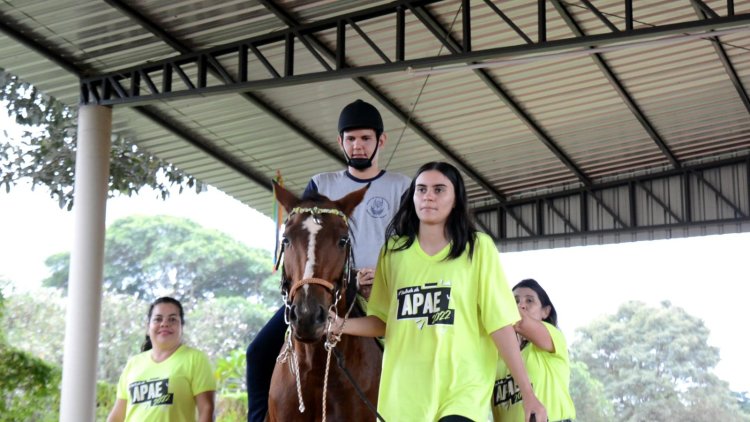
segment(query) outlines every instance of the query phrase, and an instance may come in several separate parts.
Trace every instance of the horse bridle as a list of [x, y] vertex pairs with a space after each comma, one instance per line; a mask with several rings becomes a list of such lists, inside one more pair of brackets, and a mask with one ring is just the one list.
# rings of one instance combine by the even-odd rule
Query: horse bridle
[[[348, 284], [351, 271], [352, 254], [351, 241], [349, 236], [347, 236], [344, 247], [346, 248], [346, 258], [339, 286], [325, 279], [314, 277], [297, 280], [293, 281], [289, 289], [285, 288], [289, 281], [283, 267], [282, 261], [286, 243], [282, 243], [274, 268], [277, 269], [281, 264], [281, 283], [282, 297], [285, 307], [285, 322], [289, 325], [289, 320], [288, 316], [295, 293], [303, 286], [311, 284], [319, 285], [325, 288], [333, 296], [334, 300], [332, 307], [335, 309], [341, 297], [341, 292]], [[342, 211], [334, 208], [322, 208], [316, 206], [312, 207], [294, 207], [286, 219], [287, 224], [292, 217], [298, 214], [311, 214], [316, 224], [321, 225], [320, 216], [324, 214], [331, 214], [342, 218], [348, 229], [349, 225], [348, 218]]]
[[[324, 279], [313, 277], [294, 281], [288, 291], [283, 287], [289, 282], [282, 263], [285, 246], [285, 242], [282, 243], [274, 268], [275, 270], [282, 266], [281, 276], [282, 294], [285, 308], [284, 315], [286, 324], [290, 326], [289, 314], [294, 295], [299, 288], [305, 285], [314, 284], [325, 287], [333, 296], [334, 301], [329, 310], [336, 312], [338, 302], [341, 297], [341, 290], [347, 288], [351, 274], [352, 252], [350, 237], [346, 237], [346, 257], [340, 287]], [[325, 393], [327, 389], [328, 373], [331, 353], [334, 352], [339, 366], [352, 384], [360, 397], [380, 421], [385, 421], [366, 397], [344, 364], [343, 355], [335, 347], [340, 339], [340, 335], [333, 335], [331, 329], [332, 321], [330, 317], [326, 329], [326, 338], [324, 346], [328, 353], [323, 398], [323, 420], [325, 421], [326, 414], [325, 409]], [[349, 225], [347, 216], [338, 209], [315, 207], [294, 207], [287, 218], [287, 224], [294, 215], [307, 213], [311, 214], [316, 224], [321, 224], [319, 217], [323, 214], [330, 214], [342, 217], [348, 229]], [[297, 382], [297, 390], [300, 412], [304, 412], [304, 406], [300, 389], [299, 372], [298, 366], [296, 370]], [[344, 316], [345, 322], [357, 301], [354, 297]], [[292, 351], [295, 367], [297, 366], [296, 354]], [[291, 342], [293, 336], [289, 336], [287, 341]], [[285, 352], [281, 351], [280, 360]], [[291, 348], [291, 343], [287, 346]]]

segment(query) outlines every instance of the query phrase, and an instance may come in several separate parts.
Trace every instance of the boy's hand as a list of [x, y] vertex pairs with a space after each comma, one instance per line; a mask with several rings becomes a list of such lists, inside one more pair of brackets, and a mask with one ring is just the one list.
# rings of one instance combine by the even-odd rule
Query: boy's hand
[[370, 268], [362, 268], [357, 271], [357, 279], [358, 291], [365, 299], [369, 299], [374, 279], [374, 269]]

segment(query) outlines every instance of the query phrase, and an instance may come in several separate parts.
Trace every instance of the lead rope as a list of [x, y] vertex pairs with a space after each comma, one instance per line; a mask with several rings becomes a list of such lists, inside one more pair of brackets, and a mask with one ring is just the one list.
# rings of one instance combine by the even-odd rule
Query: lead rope
[[304, 413], [305, 407], [301, 390], [301, 382], [299, 374], [299, 368], [297, 354], [293, 347], [292, 342], [291, 335], [287, 335], [287, 341], [284, 349], [277, 358], [277, 363], [288, 363], [290, 354], [292, 357], [289, 367], [290, 373], [295, 376], [299, 406], [298, 408], [300, 413]]
[[[324, 383], [322, 399], [322, 422], [326, 422], [327, 407], [326, 402], [329, 372], [330, 368], [331, 355], [334, 348], [341, 339], [341, 335], [336, 335], [331, 332], [332, 323], [334, 319], [329, 315], [331, 315], [330, 311], [336, 307], [332, 306], [329, 310], [329, 314], [326, 340], [323, 347], [327, 350], [326, 369], [325, 367]], [[352, 308], [350, 308], [345, 315], [341, 328], [342, 329], [346, 322], [346, 320]]]
[[322, 401], [322, 422], [326, 422], [327, 408], [326, 402], [327, 404], [326, 396], [327, 398], [328, 377], [329, 373], [332, 348], [328, 349], [326, 363], [323, 392]]
[[[326, 366], [324, 376], [324, 383], [322, 397], [322, 422], [326, 422], [327, 406], [327, 398], [328, 382], [332, 350], [341, 339], [340, 335], [331, 334], [331, 328], [333, 319], [331, 316], [331, 312], [335, 312], [339, 300], [341, 296], [340, 292], [336, 297], [334, 303], [329, 307], [328, 318], [328, 323], [326, 331], [326, 340], [324, 343], [324, 347], [327, 351]], [[348, 270], [348, 258], [345, 266], [345, 270]], [[351, 307], [344, 316], [348, 317]]]
[[[341, 339], [341, 335], [333, 334], [331, 330], [334, 319], [330, 314], [338, 315], [334, 314], [341, 296], [340, 290], [334, 297], [334, 303], [329, 307], [328, 318], [328, 324], [326, 330], [326, 340], [324, 343], [324, 347], [327, 351], [326, 367], [324, 377], [324, 382], [322, 398], [322, 422], [326, 422], [327, 406], [327, 394], [331, 355], [336, 345]], [[277, 363], [287, 363], [290, 353], [292, 357], [292, 363], [289, 365], [290, 371], [295, 377], [300, 413], [304, 413], [305, 408], [301, 390], [301, 383], [297, 355], [292, 343], [291, 332], [287, 336], [287, 341], [284, 349], [277, 358]], [[286, 308], [284, 314], [285, 323], [289, 326], [288, 312], [290, 308], [287, 292], [282, 292], [282, 296]], [[352, 272], [350, 270], [351, 256], [351, 247], [349, 247], [344, 269], [344, 277]], [[356, 297], [345, 313], [341, 327], [342, 330], [356, 302]], [[351, 382], [354, 381], [345, 369], [344, 369]], [[283, 247], [278, 260], [282, 259]], [[313, 210], [318, 211], [317, 206]], [[355, 383], [355, 388], [359, 389]], [[376, 415], [379, 416], [375, 410]]]
[[[336, 312], [338, 302], [341, 296], [339, 293], [334, 302], [328, 309], [328, 323], [326, 329], [326, 339], [324, 343], [324, 347], [327, 351], [326, 365], [324, 377], [324, 382], [322, 398], [322, 422], [326, 422], [327, 408], [327, 394], [331, 355], [334, 348], [341, 339], [341, 335], [333, 334], [331, 330], [334, 319], [331, 314]], [[351, 246], [349, 247], [347, 254], [347, 258], [345, 263], [343, 277], [347, 277], [350, 272]], [[341, 329], [343, 328], [356, 300], [353, 300], [352, 303], [345, 314]], [[348, 282], [345, 284], [348, 286]]]

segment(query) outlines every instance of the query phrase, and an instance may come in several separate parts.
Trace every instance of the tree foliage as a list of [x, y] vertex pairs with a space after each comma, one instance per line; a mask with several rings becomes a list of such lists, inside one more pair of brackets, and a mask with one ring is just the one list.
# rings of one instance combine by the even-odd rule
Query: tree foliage
[[214, 375], [218, 381], [217, 388], [219, 394], [240, 394], [246, 391], [246, 352], [239, 349], [232, 351], [229, 355], [216, 360]]
[[572, 361], [571, 366], [570, 384], [569, 388], [576, 410], [576, 416], [577, 420], [592, 422], [608, 422], [613, 420], [614, 410], [612, 404], [606, 397], [604, 387], [601, 382], [593, 378], [590, 373], [586, 364], [582, 362]]
[[6, 307], [6, 313], [2, 321], [2, 329], [6, 334], [8, 343], [15, 347], [29, 352], [39, 358], [57, 365], [62, 365], [63, 346], [65, 327], [65, 308], [64, 301], [59, 292], [51, 289], [45, 289], [30, 293], [18, 293], [8, 296]]
[[[60, 368], [13, 346], [6, 341], [5, 329], [0, 325], [0, 422], [24, 420], [54, 420], [47, 418], [47, 409], [56, 408], [59, 401], [59, 392], [58, 387], [61, 377]], [[6, 299], [0, 290], [0, 320], [4, 319]]]
[[701, 320], [664, 301], [657, 309], [640, 302], [628, 302], [620, 307], [616, 314], [596, 320], [586, 327], [578, 330], [578, 338], [571, 348], [573, 359], [586, 364], [592, 377], [603, 384], [606, 397], [613, 403], [616, 421], [665, 420], [702, 421], [709, 415], [711, 420], [749, 420], [742, 413], [726, 382], [719, 380], [711, 371], [719, 361], [719, 350], [707, 343], [709, 332]]
[[[204, 228], [191, 220], [166, 216], [148, 217], [134, 216], [118, 220], [107, 229], [106, 236], [104, 279], [105, 290], [115, 293], [134, 295], [148, 301], [164, 295], [174, 296], [188, 302], [203, 298], [237, 296], [251, 298], [257, 302], [273, 306], [279, 303], [278, 284], [271, 275], [272, 259], [268, 251], [250, 248], [222, 232]], [[45, 286], [67, 288], [69, 253], [52, 255], [45, 261], [53, 274], [43, 282]]]
[[[226, 361], [221, 365], [226, 385], [219, 386], [226, 391], [244, 388], [244, 377], [238, 380], [237, 374], [244, 373], [244, 359], [237, 357], [246, 347], [271, 316], [271, 309], [242, 297], [226, 297], [203, 300], [185, 307], [185, 342], [207, 353], [212, 362]], [[0, 333], [7, 333], [8, 343], [54, 365], [61, 366], [63, 355], [65, 304], [66, 300], [56, 289], [41, 289], [32, 293], [18, 293], [9, 297], [6, 316], [0, 319]], [[126, 295], [105, 292], [102, 305], [102, 317], [99, 339], [99, 349], [98, 380], [115, 384], [129, 357], [139, 352], [147, 331], [148, 302]]]
[[190, 311], [190, 315], [185, 316], [189, 319], [185, 331], [195, 345], [207, 352], [212, 361], [228, 356], [237, 350], [244, 351], [250, 342], [269, 319], [274, 311], [260, 304], [253, 303], [243, 297], [221, 297], [198, 302]]
[[[52, 289], [41, 289], [32, 293], [22, 293], [13, 295], [8, 302], [8, 313], [1, 324], [7, 333], [9, 343], [18, 348], [29, 352], [33, 355], [58, 366], [62, 366], [65, 325], [66, 301], [59, 291]], [[98, 366], [98, 378], [112, 383], [116, 382], [123, 367], [129, 357], [138, 352], [146, 332], [147, 322], [146, 314], [148, 303], [130, 296], [105, 293], [103, 298], [99, 339]]]
[[[56, 199], [61, 208], [71, 209], [73, 205], [73, 188], [77, 139], [77, 119], [76, 110], [68, 107], [55, 99], [45, 95], [32, 86], [0, 68], [0, 101], [7, 106], [9, 116], [26, 129], [21, 143], [7, 141], [0, 144], [0, 186], [4, 185], [7, 192], [21, 180], [29, 180], [34, 188], [39, 185], [48, 188], [52, 198]], [[113, 132], [110, 160], [110, 175], [109, 186], [110, 194], [124, 194], [130, 196], [145, 186], [153, 188], [163, 198], [168, 197], [170, 187], [179, 186], [179, 192], [186, 188], [193, 188], [200, 193], [205, 187], [201, 182], [169, 163], [139, 149], [132, 138]]]

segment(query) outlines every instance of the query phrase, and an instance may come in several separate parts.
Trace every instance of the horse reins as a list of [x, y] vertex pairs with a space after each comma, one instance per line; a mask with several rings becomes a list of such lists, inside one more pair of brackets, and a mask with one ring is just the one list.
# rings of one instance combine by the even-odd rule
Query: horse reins
[[[326, 329], [326, 339], [324, 344], [327, 354], [322, 403], [322, 421], [326, 422], [326, 401], [331, 352], [335, 353], [337, 362], [361, 399], [380, 421], [385, 421], [373, 405], [367, 398], [348, 370], [344, 365], [343, 355], [335, 347], [341, 339], [341, 335], [333, 334], [331, 329], [333, 320], [330, 315], [332, 310], [335, 315], [342, 289], [337, 289], [334, 284], [324, 279], [313, 277], [294, 281], [288, 291], [283, 288], [285, 273], [282, 268], [281, 274], [282, 280], [282, 296], [285, 308], [284, 316], [286, 324], [290, 326], [289, 314], [293, 298], [298, 289], [309, 284], [319, 285], [327, 289], [333, 296], [334, 302], [329, 309], [328, 323]], [[277, 359], [278, 362], [283, 363], [287, 361], [290, 353], [293, 361], [290, 367], [290, 372], [295, 376], [300, 413], [304, 413], [305, 408], [301, 391], [301, 385], [298, 360], [292, 343], [293, 337], [289, 334], [286, 346]], [[339, 210], [331, 208], [320, 208], [316, 206], [311, 208], [294, 207], [287, 218], [287, 223], [294, 214], [310, 213], [316, 224], [321, 224], [319, 217], [322, 214], [331, 214], [341, 217], [348, 228], [348, 217]], [[346, 259], [342, 275], [342, 285], [348, 286], [351, 280], [351, 270], [352, 252], [350, 238], [346, 239]], [[356, 295], [344, 315], [342, 328], [356, 303]], [[282, 262], [285, 247], [283, 242], [276, 261], [275, 270]]]

